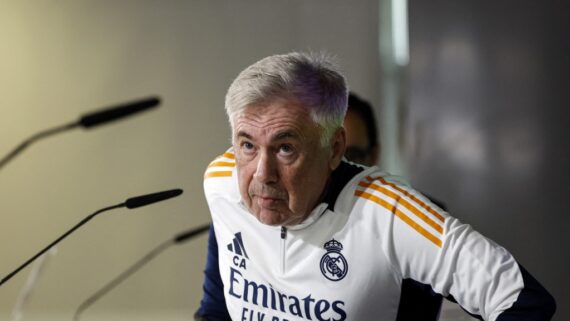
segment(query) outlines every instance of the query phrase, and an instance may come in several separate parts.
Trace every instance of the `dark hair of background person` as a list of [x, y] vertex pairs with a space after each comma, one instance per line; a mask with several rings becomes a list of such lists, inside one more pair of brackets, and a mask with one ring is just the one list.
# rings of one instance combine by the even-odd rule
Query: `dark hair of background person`
[[347, 142], [347, 150], [345, 155], [348, 160], [368, 166], [375, 165], [380, 153], [380, 147], [377, 128], [373, 108], [369, 102], [359, 97], [356, 93], [349, 92], [347, 115], [351, 113], [357, 115], [364, 124], [368, 145], [364, 148], [361, 146], [352, 145], [350, 141]]

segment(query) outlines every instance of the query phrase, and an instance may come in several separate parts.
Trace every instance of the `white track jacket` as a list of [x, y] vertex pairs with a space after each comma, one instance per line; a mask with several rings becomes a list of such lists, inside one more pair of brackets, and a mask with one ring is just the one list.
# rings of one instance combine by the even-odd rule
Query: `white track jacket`
[[[398, 178], [389, 175], [374, 167], [368, 168], [345, 162], [335, 171], [324, 202], [317, 206], [302, 224], [285, 228], [263, 225], [241, 204], [233, 152], [229, 150], [210, 164], [205, 174], [204, 186], [206, 198], [212, 215], [217, 251], [217, 274], [206, 271], [205, 296], [198, 314], [215, 321], [217, 317], [208, 317], [208, 295], [222, 295], [231, 320], [249, 321], [324, 320], [338, 321], [351, 320], [360, 321], [375, 320], [390, 321], [399, 320], [399, 309], [406, 299], [401, 292], [403, 281], [408, 279], [429, 286], [435, 293], [454, 298], [465, 310], [486, 320], [534, 320], [511, 318], [510, 311], [548, 303], [552, 298], [515, 260], [508, 251], [481, 235], [471, 227], [450, 216]], [[545, 309], [536, 320], [545, 320], [554, 312]], [[537, 295], [525, 293], [530, 287], [534, 288], [529, 292], [545, 291]], [[219, 278], [217, 285], [212, 285], [213, 278]]]

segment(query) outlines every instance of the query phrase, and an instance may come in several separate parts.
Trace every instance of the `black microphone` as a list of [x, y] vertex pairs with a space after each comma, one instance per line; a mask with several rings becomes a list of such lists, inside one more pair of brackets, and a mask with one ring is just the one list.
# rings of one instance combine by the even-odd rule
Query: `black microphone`
[[[28, 260], [15, 270], [3, 278], [0, 282], [0, 286], [6, 282], [31, 263], [70, 234], [83, 225], [99, 214], [110, 210], [123, 207], [134, 208], [150, 204], [171, 198], [180, 195], [183, 191], [180, 189], [173, 190], [150, 194], [131, 198], [122, 203], [101, 209], [88, 216], [81, 221], [61, 236]], [[135, 207], [128, 207], [126, 203], [134, 199], [141, 199], [146, 201]], [[156, 196], [158, 194], [163, 196], [160, 198]], [[172, 193], [176, 190], [176, 194]], [[147, 200], [152, 199], [152, 202]]]
[[82, 116], [78, 122], [83, 128], [89, 128], [120, 119], [143, 111], [158, 106], [160, 103], [160, 97], [151, 97], [144, 99], [135, 101], [108, 108], [95, 112], [90, 113]]
[[43, 138], [78, 127], [82, 127], [86, 129], [127, 117], [159, 105], [160, 103], [160, 98], [156, 97], [151, 97], [145, 99], [134, 101], [88, 114], [83, 116], [77, 121], [39, 132], [27, 139], [0, 160], [0, 169], [8, 163], [12, 159], [33, 143]]
[[184, 191], [181, 189], [174, 189], [150, 194], [136, 197], [130, 198], [126, 200], [125, 204], [127, 208], [132, 209], [158, 202], [181, 195]]
[[75, 313], [73, 319], [75, 321], [79, 320], [81, 313], [98, 300], [134, 273], [167, 248], [174, 244], [180, 244], [193, 238], [209, 230], [210, 228], [210, 224], [206, 224], [179, 234], [172, 238], [160, 244], [155, 248], [132, 265], [126, 270], [120, 274], [81, 303]]

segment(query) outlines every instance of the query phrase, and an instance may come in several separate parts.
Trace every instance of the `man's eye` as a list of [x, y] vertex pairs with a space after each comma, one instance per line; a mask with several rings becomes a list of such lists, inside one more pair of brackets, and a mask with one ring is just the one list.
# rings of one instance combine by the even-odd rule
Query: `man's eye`
[[281, 145], [279, 149], [281, 153], [288, 154], [294, 153], [293, 152], [294, 150], [292, 146], [291, 145], [283, 144], [285, 145]]
[[250, 142], [242, 142], [241, 144], [241, 148], [244, 153], [246, 154], [250, 154], [254, 153], [255, 149], [255, 145]]

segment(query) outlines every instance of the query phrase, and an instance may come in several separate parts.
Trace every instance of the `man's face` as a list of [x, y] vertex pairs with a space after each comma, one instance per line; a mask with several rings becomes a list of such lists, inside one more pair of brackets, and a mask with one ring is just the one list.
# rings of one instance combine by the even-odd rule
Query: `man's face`
[[[241, 197], [252, 214], [263, 224], [284, 226], [299, 224], [306, 218], [321, 199], [331, 172], [338, 164], [344, 148], [340, 149], [337, 143], [331, 147], [322, 147], [320, 143], [321, 128], [315, 124], [306, 108], [290, 100], [277, 99], [266, 106], [251, 105], [241, 114], [234, 119], [233, 142]], [[341, 129], [342, 143], [344, 143], [344, 134]]]

